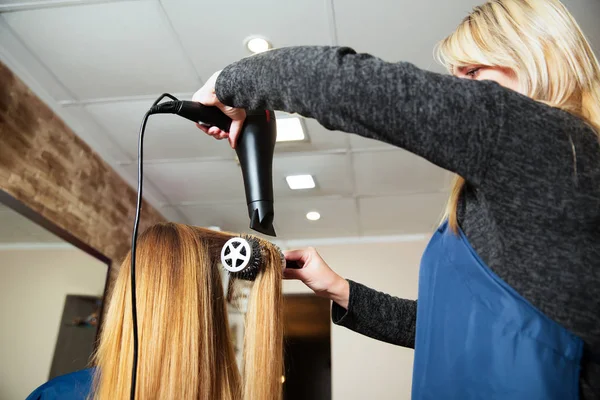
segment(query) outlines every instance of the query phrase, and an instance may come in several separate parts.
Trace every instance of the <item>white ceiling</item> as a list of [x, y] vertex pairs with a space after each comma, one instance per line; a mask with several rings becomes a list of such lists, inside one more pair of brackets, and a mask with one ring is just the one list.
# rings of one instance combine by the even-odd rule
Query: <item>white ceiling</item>
[[[159, 94], [167, 91], [187, 100], [213, 72], [247, 55], [242, 41], [253, 33], [267, 37], [277, 48], [292, 45], [346, 45], [391, 61], [406, 60], [433, 71], [444, 72], [433, 60], [433, 45], [451, 31], [471, 8], [483, 0], [369, 0], [306, 0], [300, 1], [260, 0], [201, 1], [191, 0], [85, 1], [78, 0], [0, 1], [0, 57], [134, 188], [137, 177], [136, 159], [138, 127], [144, 112]], [[450, 175], [426, 161], [397, 148], [349, 134], [328, 131], [313, 120], [304, 120], [309, 142], [277, 144], [274, 166], [274, 182], [277, 237], [284, 240], [360, 236], [419, 234], [430, 232], [439, 218], [445, 199]], [[237, 231], [249, 231], [241, 174], [229, 145], [206, 137], [189, 122], [172, 116], [157, 116], [150, 119], [145, 139], [145, 197], [170, 220]], [[565, 0], [598, 52], [600, 45], [600, 2], [593, 0]], [[313, 174], [318, 187], [307, 191], [291, 191], [284, 182], [287, 174]], [[314, 223], [306, 220], [305, 213], [312, 210], [320, 211], [322, 219]]]

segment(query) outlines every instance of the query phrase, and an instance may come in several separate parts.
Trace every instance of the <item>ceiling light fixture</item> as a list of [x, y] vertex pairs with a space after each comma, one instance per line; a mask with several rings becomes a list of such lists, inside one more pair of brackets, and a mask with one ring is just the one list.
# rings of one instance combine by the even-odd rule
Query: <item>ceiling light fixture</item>
[[321, 217], [320, 213], [319, 213], [315, 211], [311, 211], [306, 214], [306, 218], [311, 221], [316, 221], [320, 219]]
[[277, 142], [301, 141], [305, 139], [305, 135], [303, 127], [300, 118], [296, 117], [292, 117], [288, 118], [276, 118], [277, 134]]
[[294, 190], [307, 189], [311, 189], [316, 186], [313, 177], [310, 175], [293, 175], [288, 177], [287, 175], [286, 180], [290, 189]]
[[264, 52], [272, 48], [271, 43], [265, 39], [261, 37], [252, 36], [245, 39], [245, 45], [249, 51], [256, 54]]

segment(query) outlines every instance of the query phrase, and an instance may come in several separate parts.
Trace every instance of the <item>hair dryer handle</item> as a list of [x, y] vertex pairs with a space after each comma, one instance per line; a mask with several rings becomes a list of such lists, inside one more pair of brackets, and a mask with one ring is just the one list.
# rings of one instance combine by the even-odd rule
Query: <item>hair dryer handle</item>
[[206, 106], [198, 102], [192, 101], [182, 101], [181, 108], [177, 114], [194, 122], [206, 124], [212, 126], [216, 126], [224, 131], [229, 132], [230, 127], [232, 120], [227, 116], [216, 106]]

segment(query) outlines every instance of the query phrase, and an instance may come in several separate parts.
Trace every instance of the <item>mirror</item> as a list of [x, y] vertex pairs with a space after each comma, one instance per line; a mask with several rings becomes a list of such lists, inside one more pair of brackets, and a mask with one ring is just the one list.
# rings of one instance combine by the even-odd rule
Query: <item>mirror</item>
[[[85, 368], [93, 351], [97, 332], [101, 319], [102, 301], [110, 261], [93, 256], [70, 243], [30, 219], [0, 203], [0, 322], [0, 399], [24, 399], [38, 386], [54, 377]], [[44, 219], [44, 226], [51, 226], [50, 222]]]

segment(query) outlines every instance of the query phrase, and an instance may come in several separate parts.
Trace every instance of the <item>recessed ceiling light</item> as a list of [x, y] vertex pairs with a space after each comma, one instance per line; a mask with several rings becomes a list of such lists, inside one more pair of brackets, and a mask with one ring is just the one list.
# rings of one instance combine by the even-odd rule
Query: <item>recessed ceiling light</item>
[[315, 183], [313, 177], [310, 175], [294, 175], [292, 176], [286, 176], [286, 180], [290, 189], [294, 190], [305, 189], [310, 189], [315, 187]]
[[316, 221], [320, 219], [321, 217], [320, 213], [319, 213], [315, 211], [311, 211], [306, 214], [306, 218], [311, 221]]
[[277, 142], [298, 141], [304, 140], [305, 136], [302, 124], [299, 117], [291, 117], [289, 118], [280, 118], [276, 119], [277, 133]]
[[246, 39], [245, 43], [248, 50], [252, 52], [253, 53], [260, 53], [268, 50], [272, 47], [270, 43], [265, 39], [260, 37], [251, 37]]

